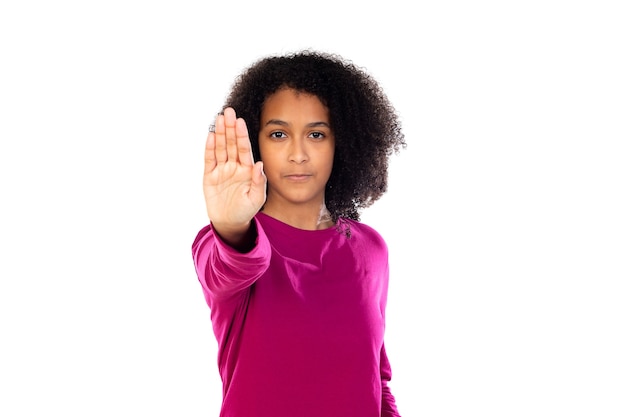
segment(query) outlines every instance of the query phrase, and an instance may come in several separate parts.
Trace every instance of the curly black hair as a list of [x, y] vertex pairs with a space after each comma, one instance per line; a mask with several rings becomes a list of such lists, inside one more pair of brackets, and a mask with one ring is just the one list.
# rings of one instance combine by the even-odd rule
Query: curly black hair
[[260, 159], [258, 139], [261, 111], [266, 99], [281, 88], [291, 88], [297, 91], [314, 95], [329, 109], [330, 123], [335, 136], [335, 153], [332, 171], [325, 190], [325, 202], [334, 222], [343, 217], [359, 221], [361, 210], [376, 201], [387, 191], [388, 161], [390, 156], [406, 146], [398, 115], [379, 84], [363, 69], [335, 54], [307, 50], [282, 55], [270, 56], [260, 59], [243, 71], [235, 80], [223, 108], [232, 107], [247, 123], [255, 161]]

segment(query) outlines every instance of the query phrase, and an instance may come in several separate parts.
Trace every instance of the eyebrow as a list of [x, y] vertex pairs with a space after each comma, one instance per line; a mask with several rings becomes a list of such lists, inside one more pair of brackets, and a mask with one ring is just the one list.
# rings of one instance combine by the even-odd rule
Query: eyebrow
[[[289, 123], [285, 121], [278, 119], [271, 119], [264, 125], [266, 126], [270, 125], [289, 126]], [[330, 125], [327, 123], [322, 121], [318, 121], [316, 122], [312, 122], [307, 124], [306, 126], [307, 128], [318, 127], [326, 127], [330, 129]]]

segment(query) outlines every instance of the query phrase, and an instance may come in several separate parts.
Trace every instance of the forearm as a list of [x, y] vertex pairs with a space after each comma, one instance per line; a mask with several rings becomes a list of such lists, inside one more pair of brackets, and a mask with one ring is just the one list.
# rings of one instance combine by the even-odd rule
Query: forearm
[[212, 222], [211, 224], [214, 232], [221, 238], [223, 242], [239, 252], [244, 253], [249, 252], [254, 247], [258, 237], [258, 233], [255, 222], [253, 220], [241, 225], [219, 224]]
[[205, 291], [212, 296], [217, 297], [235, 292], [248, 287], [263, 274], [269, 265], [271, 254], [271, 248], [261, 228], [253, 221], [253, 226], [256, 236], [249, 250], [245, 252], [238, 251], [226, 242], [213, 230], [212, 226], [208, 226], [201, 230], [192, 245], [192, 253], [198, 277]]
[[381, 417], [400, 417], [395, 401], [395, 399], [385, 381], [383, 381], [382, 390], [381, 415]]

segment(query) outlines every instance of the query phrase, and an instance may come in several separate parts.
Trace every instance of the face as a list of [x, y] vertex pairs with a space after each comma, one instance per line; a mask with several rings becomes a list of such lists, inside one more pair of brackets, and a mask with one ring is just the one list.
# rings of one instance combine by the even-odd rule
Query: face
[[269, 97], [264, 104], [261, 114], [259, 137], [259, 148], [268, 182], [266, 207], [285, 208], [295, 205], [305, 205], [318, 209], [324, 201], [325, 186], [331, 174], [335, 147], [335, 140], [329, 119], [329, 111], [316, 96], [289, 89], [281, 89]]

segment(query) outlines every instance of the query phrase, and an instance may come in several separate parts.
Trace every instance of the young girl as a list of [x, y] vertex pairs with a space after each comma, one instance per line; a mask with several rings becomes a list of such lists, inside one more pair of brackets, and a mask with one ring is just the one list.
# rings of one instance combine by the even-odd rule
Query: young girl
[[210, 224], [200, 231], [192, 246], [194, 265], [210, 310], [213, 329], [218, 342], [218, 365], [223, 384], [222, 417], [399, 417], [395, 400], [388, 387], [392, 372], [384, 347], [385, 312], [389, 274], [387, 245], [376, 231], [360, 222], [360, 211], [381, 197], [387, 189], [388, 157], [406, 146], [398, 117], [379, 85], [360, 68], [336, 55], [305, 51], [261, 59], [240, 75], [207, 138], [203, 187]]

